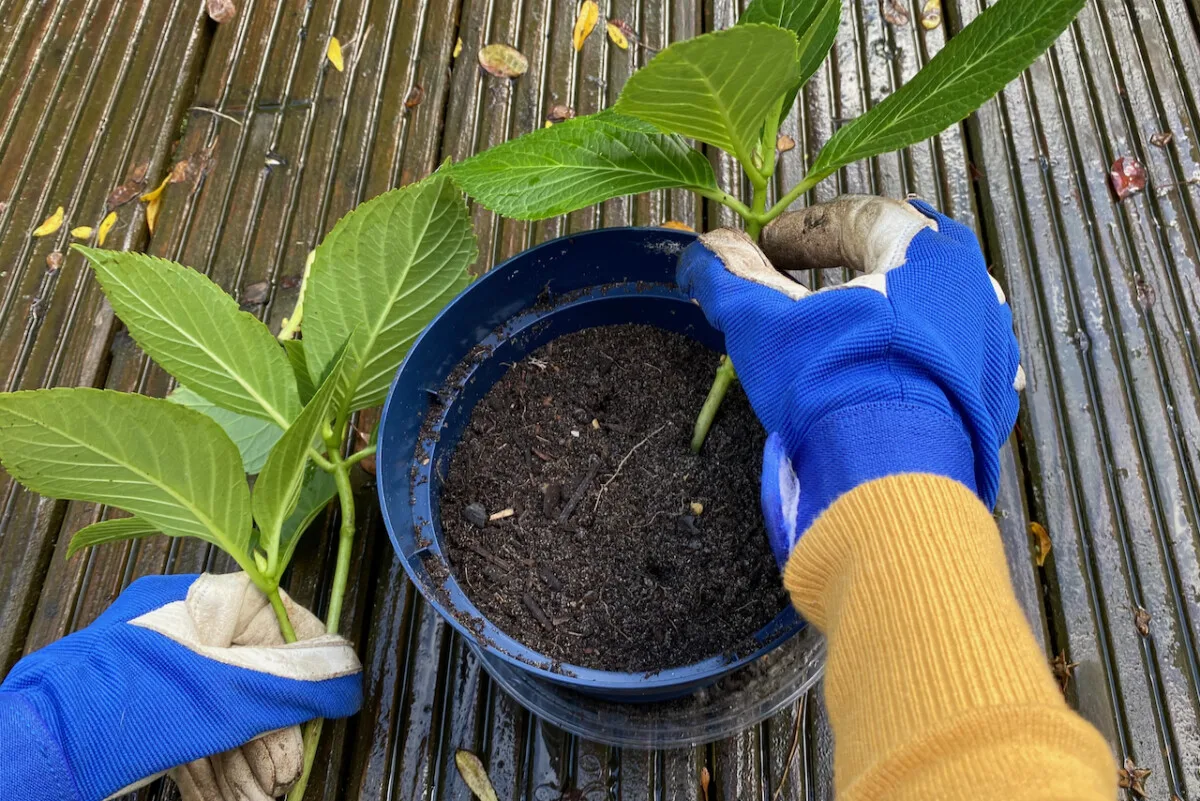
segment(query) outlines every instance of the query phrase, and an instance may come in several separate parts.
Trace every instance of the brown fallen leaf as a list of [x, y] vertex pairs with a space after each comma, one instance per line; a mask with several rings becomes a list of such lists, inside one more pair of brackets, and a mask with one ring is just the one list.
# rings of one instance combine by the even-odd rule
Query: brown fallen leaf
[[118, 220], [118, 215], [116, 211], [112, 211], [105, 217], [98, 227], [97, 236], [97, 244], [103, 247], [109, 233]]
[[173, 166], [169, 178], [169, 183], [181, 183], [192, 182], [194, 188], [199, 182], [211, 169], [215, 162], [215, 152], [219, 139], [215, 138], [209, 146], [195, 152], [187, 158], [179, 161]]
[[703, 801], [708, 801], [709, 799], [710, 772], [706, 766], [702, 766], [700, 773], [700, 783]]
[[235, 17], [237, 10], [232, 0], [207, 0], [206, 4], [209, 17], [215, 22], [219, 24], [223, 24], [230, 21]]
[[1149, 612], [1141, 606], [1137, 606], [1135, 610], [1134, 619], [1135, 627], [1141, 636], [1149, 636], [1150, 633], [1149, 624], [1152, 618]]
[[910, 21], [910, 14], [907, 8], [898, 0], [884, 0], [883, 7], [883, 14], [885, 21], [897, 27], [905, 27]]
[[776, 144], [777, 151], [780, 153], [784, 153], [794, 149], [796, 144], [794, 138], [787, 134], [783, 134], [778, 137]]
[[135, 167], [124, 182], [112, 190], [106, 198], [106, 209], [111, 210], [123, 205], [142, 193], [144, 186], [148, 169], [148, 164], [144, 163]]
[[481, 762], [475, 754], [464, 750], [458, 750], [455, 755], [455, 762], [461, 776], [474, 795], [482, 801], [498, 801], [496, 793], [485, 769]]
[[70, 233], [73, 238], [80, 239], [89, 239], [93, 233], [93, 228], [89, 226], [79, 226], [71, 229]]
[[578, 7], [573, 32], [573, 46], [577, 52], [581, 50], [585, 39], [591, 34], [599, 18], [599, 7], [596, 0], [583, 0]]
[[660, 227], [664, 228], [694, 232], [694, 228], [682, 222], [674, 220], [669, 220], [662, 223]]
[[1126, 757], [1122, 767], [1118, 769], [1119, 787], [1130, 790], [1134, 794], [1142, 798], [1148, 797], [1144, 785], [1145, 780], [1152, 774], [1151, 770], [1136, 766], [1131, 758]]
[[1051, 666], [1053, 674], [1058, 682], [1061, 692], [1065, 695], [1071, 680], [1073, 671], [1079, 664], [1078, 662], [1068, 662], [1065, 650], [1059, 653], [1051, 662]]
[[460, 55], [463, 48], [463, 42], [460, 36], [456, 41], [452, 54], [452, 58], [456, 58]]
[[404, 104], [406, 108], [413, 108], [420, 104], [424, 97], [424, 88], [419, 84], [414, 84], [409, 91], [406, 97]]
[[268, 281], [260, 281], [247, 285], [244, 289], [239, 298], [240, 305], [260, 305], [266, 301], [270, 284]]
[[575, 118], [576, 114], [575, 109], [563, 104], [557, 104], [550, 107], [547, 112], [545, 119], [549, 122], [555, 123]]
[[50, 215], [38, 226], [32, 232], [33, 237], [38, 238], [53, 234], [61, 228], [65, 216], [65, 212], [63, 206], [58, 206], [56, 210]]
[[46, 257], [47, 271], [52, 274], [57, 272], [60, 269], [64, 259], [63, 253], [56, 251], [49, 253]]
[[941, 0], [926, 0], [920, 15], [920, 20], [923, 27], [927, 30], [932, 30], [937, 28], [942, 22], [942, 5]]
[[1173, 141], [1173, 134], [1169, 131], [1163, 131], [1152, 134], [1149, 140], [1151, 144], [1157, 147], [1165, 147]]
[[1047, 531], [1039, 522], [1029, 522], [1029, 532], [1034, 537], [1036, 563], [1039, 567], [1043, 566], [1047, 557], [1051, 551], [1052, 547], [1052, 543]]
[[1118, 200], [1122, 200], [1145, 189], [1147, 181], [1147, 176], [1143, 165], [1135, 158], [1131, 156], [1124, 156], [1116, 159], [1110, 169], [1110, 181]]
[[344, 72], [344, 62], [342, 50], [340, 42], [337, 37], [330, 37], [327, 48], [326, 55], [328, 60], [337, 71]]
[[606, 27], [608, 37], [616, 46], [622, 50], [627, 50], [629, 46], [629, 42], [621, 29], [610, 20]]
[[487, 72], [497, 77], [508, 78], [515, 78], [525, 73], [528, 69], [528, 61], [522, 53], [507, 44], [494, 43], [485, 46], [478, 52], [478, 60], [482, 68]]

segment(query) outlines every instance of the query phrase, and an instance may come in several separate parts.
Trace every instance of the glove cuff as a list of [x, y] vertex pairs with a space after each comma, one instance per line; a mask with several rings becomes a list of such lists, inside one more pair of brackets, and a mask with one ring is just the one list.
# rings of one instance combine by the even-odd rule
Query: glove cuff
[[0, 798], [27, 801], [82, 801], [82, 797], [74, 785], [66, 758], [44, 719], [27, 699], [16, 693], [0, 691]]
[[840, 496], [867, 482], [890, 475], [916, 473], [940, 475], [961, 483], [976, 492], [974, 456], [971, 440], [959, 420], [925, 406], [896, 402], [881, 402], [852, 406], [829, 414], [812, 427], [790, 451], [799, 486], [796, 532], [802, 533]]

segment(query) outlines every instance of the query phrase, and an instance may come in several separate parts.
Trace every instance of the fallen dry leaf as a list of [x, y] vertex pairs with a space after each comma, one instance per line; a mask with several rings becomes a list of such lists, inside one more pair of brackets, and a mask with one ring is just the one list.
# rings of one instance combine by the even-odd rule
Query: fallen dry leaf
[[1157, 147], [1166, 147], [1173, 139], [1173, 134], [1169, 131], [1163, 131], [1152, 134], [1149, 140], [1151, 144]]
[[103, 246], [109, 233], [119, 218], [116, 211], [112, 211], [105, 217], [98, 227], [97, 238], [97, 245]]
[[1073, 670], [1080, 664], [1077, 662], [1068, 662], [1065, 650], [1059, 653], [1051, 662], [1052, 671], [1059, 684], [1061, 692], [1065, 695], [1071, 679]]
[[607, 23], [616, 27], [629, 42], [637, 41], [639, 37], [637, 35], [630, 24], [624, 20], [619, 18], [610, 18]]
[[265, 302], [268, 292], [270, 286], [268, 281], [260, 281], [247, 285], [244, 289], [239, 298], [240, 303], [244, 305], [260, 305]]
[[545, 119], [549, 122], [554, 123], [560, 122], [574, 118], [576, 114], [573, 108], [562, 104], [557, 104], [550, 107], [547, 112]]
[[340, 42], [337, 37], [330, 37], [326, 53], [327, 59], [338, 72], [344, 72], [344, 62], [342, 50]]
[[694, 228], [682, 222], [674, 220], [669, 220], [662, 223], [660, 227], [671, 229], [695, 232]]
[[215, 22], [219, 24], [226, 23], [233, 19], [237, 12], [237, 9], [232, 0], [207, 0], [207, 12], [210, 18]]
[[61, 205], [36, 228], [32, 232], [32, 237], [43, 237], [57, 232], [61, 227], [64, 220], [65, 212], [63, 207]]
[[778, 136], [776, 146], [778, 153], [784, 153], [794, 149], [796, 143], [795, 142], [794, 138], [786, 134]]
[[1122, 200], [1145, 189], [1147, 181], [1145, 169], [1137, 159], [1131, 156], [1124, 156], [1116, 159], [1110, 169], [1110, 181], [1118, 200]]
[[581, 50], [585, 39], [591, 34], [599, 18], [599, 7], [596, 0], [583, 0], [578, 7], [573, 32], [573, 46], [577, 52]]
[[215, 150], [220, 139], [216, 137], [209, 146], [193, 153], [189, 158], [178, 161], [172, 168], [169, 178], [169, 183], [178, 183], [193, 182], [193, 190], [200, 180], [210, 171], [215, 161]]
[[161, 206], [161, 194], [146, 204], [146, 221], [149, 232], [152, 234], [154, 233]]
[[460, 36], [456, 41], [452, 54], [452, 58], [456, 58], [460, 55], [463, 48], [463, 42]]
[[607, 34], [610, 40], [619, 48], [623, 50], [627, 50], [629, 46], [628, 40], [621, 29], [611, 21], [607, 23]]
[[708, 801], [709, 797], [710, 773], [707, 767], [703, 766], [700, 773], [700, 783], [703, 801]]
[[1135, 610], [1134, 619], [1135, 627], [1141, 636], [1149, 636], [1150, 632], [1149, 625], [1151, 618], [1150, 613], [1141, 606], [1137, 606]]
[[404, 104], [406, 108], [413, 108], [420, 104], [424, 97], [424, 88], [419, 84], [414, 84], [407, 94]]
[[494, 43], [483, 47], [478, 54], [478, 60], [482, 68], [487, 72], [497, 77], [508, 78], [515, 78], [525, 73], [528, 69], [528, 61], [524, 55], [514, 48], [506, 44]]
[[79, 226], [70, 230], [70, 233], [73, 238], [80, 239], [89, 239], [93, 233], [93, 228], [89, 226]]
[[543, 128], [548, 128], [552, 127], [554, 123], [550, 120], [545, 120]]
[[169, 173], [156, 188], [144, 194], [140, 195], [139, 199], [144, 202], [151, 202], [156, 200], [161, 197], [167, 186], [171, 182], [171, 176]]
[[455, 755], [455, 762], [461, 776], [474, 795], [482, 801], [498, 801], [496, 793], [485, 769], [481, 762], [475, 754], [464, 750], [458, 750]]
[[926, 0], [921, 12], [920, 19], [922, 26], [927, 30], [932, 30], [937, 28], [941, 24], [942, 18], [942, 5], [941, 0]]
[[910, 21], [910, 14], [907, 8], [898, 0], [884, 0], [883, 7], [883, 15], [885, 20], [892, 25], [899, 27], [905, 27]]
[[1052, 544], [1047, 531], [1039, 522], [1029, 522], [1029, 530], [1034, 539], [1036, 548], [1035, 555], [1036, 564], [1040, 567], [1044, 565], [1046, 559], [1052, 548]]
[[1142, 798], [1146, 798], [1147, 794], [1144, 787], [1145, 779], [1151, 775], [1151, 770], [1136, 766], [1131, 758], [1126, 757], [1122, 768], [1118, 768], [1119, 787], [1131, 790], [1132, 793]]
[[64, 259], [63, 253], [56, 251], [47, 254], [46, 258], [47, 270], [51, 273], [55, 273], [60, 269]]

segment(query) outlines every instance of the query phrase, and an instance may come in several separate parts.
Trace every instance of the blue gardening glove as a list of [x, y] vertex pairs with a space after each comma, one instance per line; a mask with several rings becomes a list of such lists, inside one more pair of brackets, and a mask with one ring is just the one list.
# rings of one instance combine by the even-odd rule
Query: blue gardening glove
[[98, 801], [141, 784], [171, 769], [186, 801], [262, 801], [284, 793], [302, 771], [302, 744], [298, 724], [316, 717], [338, 718], [353, 714], [361, 704], [361, 666], [351, 645], [341, 637], [326, 635], [320, 621], [285, 597], [284, 602], [300, 642], [285, 646], [270, 603], [245, 574], [152, 576], [135, 581], [95, 623], [21, 660], [0, 685], [0, 801]]
[[[876, 197], [848, 196], [781, 216], [763, 231], [761, 251], [745, 234], [725, 228], [702, 236], [682, 254], [677, 276], [679, 285], [701, 306], [711, 324], [725, 334], [727, 350], [752, 405], [769, 433], [763, 461], [762, 503], [773, 550], [782, 569], [802, 532], [838, 497], [866, 481], [898, 473], [919, 472], [946, 476], [969, 486], [990, 509], [995, 503], [999, 480], [999, 450], [1014, 425], [1024, 381], [1010, 313], [999, 285], [989, 275], [973, 232], [919, 201], [907, 203]], [[779, 270], [844, 267], [867, 273], [843, 285], [814, 293]]]

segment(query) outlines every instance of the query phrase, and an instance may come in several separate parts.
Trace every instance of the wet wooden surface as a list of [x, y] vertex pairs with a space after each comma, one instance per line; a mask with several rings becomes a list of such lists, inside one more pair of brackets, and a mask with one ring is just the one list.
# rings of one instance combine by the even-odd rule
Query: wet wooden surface
[[[578, 56], [570, 46], [575, 3], [565, 0], [331, 0], [243, 2], [234, 21], [215, 27], [194, 0], [0, 0], [0, 369], [5, 389], [80, 384], [163, 395], [170, 381], [130, 343], [77, 256], [51, 271], [46, 256], [66, 250], [68, 227], [99, 224], [108, 193], [145, 164], [146, 184], [154, 186], [176, 161], [212, 149], [212, 168], [197, 185], [171, 184], [153, 237], [138, 202], [123, 205], [107, 245], [147, 250], [204, 271], [274, 326], [291, 311], [305, 254], [341, 214], [365, 198], [426, 175], [439, 164], [540, 127], [549, 106], [564, 103], [585, 114], [612, 104], [627, 76], [666, 43], [731, 24], [738, 0], [609, 0], [603, 14], [629, 21], [643, 43], [621, 52], [596, 31]], [[815, 189], [810, 201], [848, 191], [922, 195], [977, 230], [1011, 302], [1029, 379], [1018, 434], [1004, 453], [1004, 479], [997, 514], [1018, 594], [1046, 651], [1079, 663], [1068, 696], [1108, 736], [1115, 753], [1153, 771], [1145, 785], [1151, 798], [1200, 799], [1200, 486], [1200, 347], [1195, 340], [1200, 308], [1200, 149], [1197, 145], [1200, 51], [1196, 10], [1187, 0], [1093, 0], [1051, 54], [971, 120], [918, 147], [848, 168]], [[327, 729], [309, 799], [467, 799], [452, 760], [457, 747], [480, 753], [502, 799], [697, 799], [701, 769], [711, 772], [710, 799], [823, 798], [832, 798], [832, 738], [818, 689], [772, 720], [713, 746], [669, 752], [621, 752], [568, 736], [531, 716], [498, 691], [453, 633], [413, 594], [380, 526], [368, 477], [359, 475], [363, 518], [344, 621], [366, 664], [366, 706], [358, 716]], [[131, 580], [146, 573], [231, 569], [205, 545], [162, 538], [106, 546], [64, 560], [69, 535], [105, 513], [92, 505], [41, 500], [0, 476], [0, 675], [20, 656], [92, 621]], [[781, 159], [778, 183], [791, 186], [836, 126], [888, 96], [979, 11], [985, 0], [946, 0], [947, 24], [933, 31], [886, 23], [877, 0], [848, 3], [837, 45], [782, 128], [798, 145]], [[729, 222], [728, 213], [680, 192], [657, 192], [532, 225], [475, 212], [483, 268], [546, 238], [590, 227], [680, 220], [699, 228]], [[334, 550], [329, 519], [302, 546], [288, 585], [301, 602], [323, 609]], [[513, 82], [480, 73], [473, 54], [487, 42], [509, 42], [529, 56], [530, 72]], [[1149, 191], [1118, 203], [1107, 185], [1107, 168], [1116, 156], [1136, 156], [1150, 172]], [[1054, 545], [1041, 568], [1031, 555], [1028, 522], [1042, 522]], [[31, 240], [28, 232], [60, 204], [69, 223], [55, 236]], [[329, 35], [349, 44], [346, 72], [333, 71], [323, 56]], [[716, 163], [729, 191], [742, 192], [730, 163]], [[140, 799], [175, 798], [168, 784], [140, 791]], [[1133, 623], [1139, 606], [1151, 616], [1146, 636]], [[818, 285], [845, 279], [829, 270], [809, 278]], [[424, 99], [411, 109], [403, 101], [418, 84]], [[1166, 148], [1149, 141], [1160, 130], [1174, 134]], [[916, 19], [918, 0], [899, 0]]]

